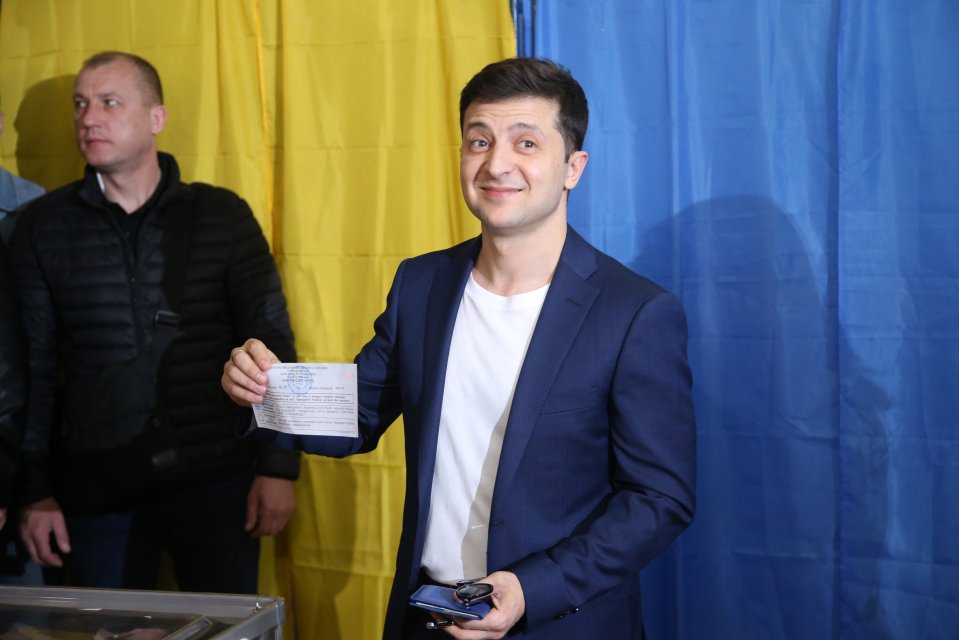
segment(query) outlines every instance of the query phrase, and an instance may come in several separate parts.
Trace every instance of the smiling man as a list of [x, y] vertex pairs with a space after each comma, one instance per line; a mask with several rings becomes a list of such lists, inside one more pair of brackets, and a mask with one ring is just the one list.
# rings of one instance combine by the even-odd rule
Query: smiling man
[[[340, 456], [369, 451], [400, 414], [404, 416], [407, 476], [403, 529], [384, 633], [385, 638], [431, 637], [426, 624], [462, 639], [500, 638], [509, 633], [532, 638], [641, 638], [643, 634], [638, 572], [692, 521], [694, 501], [695, 434], [684, 312], [676, 298], [589, 245], [567, 225], [567, 198], [586, 168], [585, 138], [588, 114], [584, 91], [566, 70], [546, 60], [509, 59], [486, 66], [461, 91], [461, 188], [469, 208], [481, 223], [481, 236], [457, 246], [402, 262], [373, 336], [357, 357], [360, 433], [356, 439], [279, 434], [260, 429], [257, 436], [312, 453]], [[451, 584], [478, 577], [493, 585], [492, 609], [483, 620], [446, 619], [408, 606], [410, 594], [423, 583]], [[259, 340], [248, 340], [226, 364], [221, 385], [239, 405], [263, 401], [267, 369], [279, 359]]]
[[36, 563], [63, 568], [68, 585], [114, 588], [155, 588], [161, 551], [170, 551], [179, 588], [192, 591], [256, 592], [259, 537], [281, 531], [294, 507], [292, 481], [298, 475], [298, 453], [236, 440], [234, 433], [240, 410], [222, 396], [217, 383], [222, 363], [234, 343], [252, 334], [274, 342], [285, 358], [296, 359], [285, 301], [268, 245], [247, 204], [232, 192], [200, 183], [184, 184], [173, 156], [158, 152], [156, 138], [168, 121], [159, 75], [147, 60], [123, 52], [104, 52], [87, 59], [76, 78], [73, 105], [77, 144], [88, 165], [83, 179], [48, 194], [25, 209], [10, 243], [28, 339], [30, 393], [23, 456], [26, 475], [20, 490], [22, 539]]

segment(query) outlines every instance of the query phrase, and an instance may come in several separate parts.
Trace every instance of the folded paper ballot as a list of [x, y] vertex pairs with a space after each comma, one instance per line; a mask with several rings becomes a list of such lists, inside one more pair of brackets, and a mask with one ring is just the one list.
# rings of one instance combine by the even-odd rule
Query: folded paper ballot
[[252, 405], [258, 426], [296, 435], [314, 435], [356, 438], [358, 433], [357, 382], [357, 369], [354, 363], [275, 363], [268, 372], [268, 387], [262, 403]]

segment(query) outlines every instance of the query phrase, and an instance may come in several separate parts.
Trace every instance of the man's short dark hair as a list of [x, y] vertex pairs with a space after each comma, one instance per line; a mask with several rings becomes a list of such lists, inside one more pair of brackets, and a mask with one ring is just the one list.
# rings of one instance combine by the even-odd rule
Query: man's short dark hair
[[541, 98], [556, 102], [559, 108], [558, 128], [564, 139], [567, 158], [574, 151], [582, 150], [588, 123], [588, 108], [586, 96], [581, 86], [564, 67], [550, 60], [531, 58], [509, 58], [486, 66], [471, 79], [462, 90], [460, 98], [460, 126], [462, 130], [466, 109], [474, 103], [494, 103], [516, 98], [530, 97]]
[[153, 65], [142, 57], [130, 53], [117, 51], [105, 51], [96, 54], [87, 59], [82, 66], [80, 72], [99, 67], [118, 61], [126, 61], [132, 64], [138, 72], [143, 90], [144, 102], [149, 106], [163, 105], [163, 96], [162, 85], [157, 71]]

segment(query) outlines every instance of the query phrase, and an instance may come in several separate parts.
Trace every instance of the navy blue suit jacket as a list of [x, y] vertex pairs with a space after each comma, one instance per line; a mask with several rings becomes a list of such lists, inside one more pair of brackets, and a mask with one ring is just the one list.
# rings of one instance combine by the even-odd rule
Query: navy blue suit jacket
[[[501, 454], [491, 507], [487, 571], [508, 570], [517, 574], [524, 591], [527, 615], [515, 629], [540, 638], [642, 637], [638, 572], [691, 522], [694, 506], [695, 430], [683, 308], [674, 296], [592, 247], [570, 228], [518, 379]], [[408, 597], [417, 585], [429, 509], [439, 423], [449, 347], [461, 296], [481, 245], [480, 237], [451, 248], [406, 260], [399, 267], [383, 312], [375, 322], [375, 335], [358, 356], [360, 437], [356, 438], [274, 435], [275, 442], [313, 453], [341, 456], [373, 450], [384, 431], [403, 413], [405, 429], [407, 486], [402, 535], [384, 637], [397, 637], [409, 612]]]

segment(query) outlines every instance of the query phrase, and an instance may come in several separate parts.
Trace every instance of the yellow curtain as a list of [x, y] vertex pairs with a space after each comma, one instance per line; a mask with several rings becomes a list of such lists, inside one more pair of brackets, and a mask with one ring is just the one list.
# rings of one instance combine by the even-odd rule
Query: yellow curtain
[[[451, 245], [479, 231], [462, 202], [458, 185], [458, 92], [467, 79], [486, 63], [515, 54], [508, 0], [350, 0], [344, 3], [300, 0], [2, 0], [0, 16], [0, 97], [7, 117], [0, 158], [6, 168], [51, 189], [79, 177], [83, 165], [74, 147], [70, 110], [73, 76], [84, 58], [102, 49], [128, 50], [148, 58], [160, 70], [170, 117], [159, 146], [177, 156], [185, 180], [212, 182], [235, 190], [250, 203], [273, 247], [289, 302], [300, 356], [302, 361], [349, 361], [368, 337], [398, 262], [405, 257]], [[399, 534], [404, 478], [402, 430], [397, 423], [374, 453], [342, 461], [309, 457], [297, 486], [298, 508], [285, 534], [263, 546], [260, 592], [280, 594], [287, 600], [287, 636], [303, 639], [379, 638]]]

